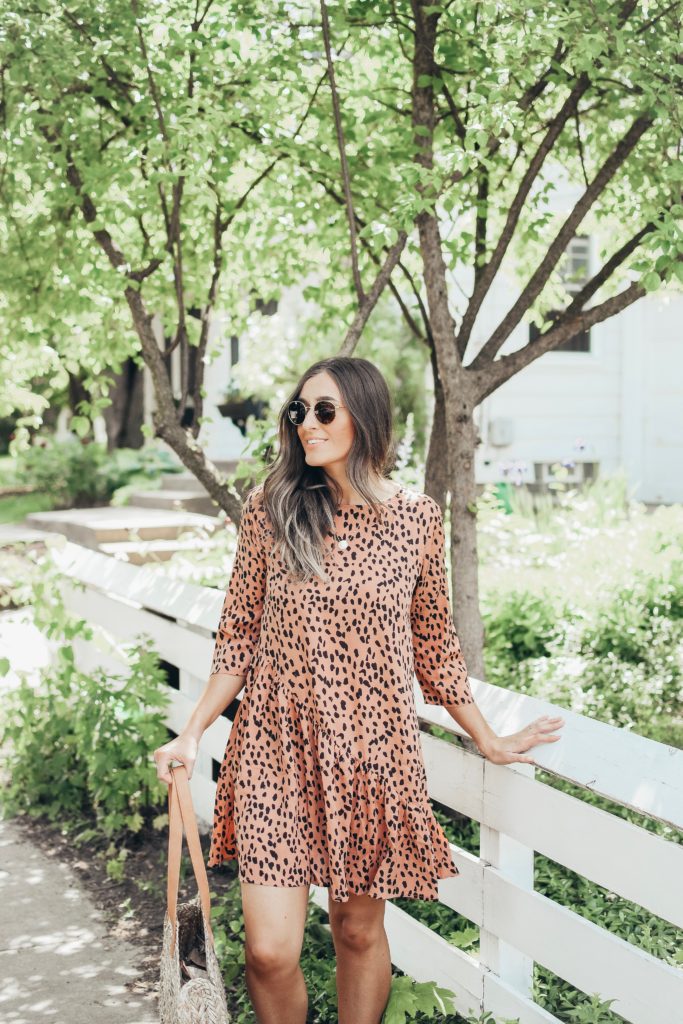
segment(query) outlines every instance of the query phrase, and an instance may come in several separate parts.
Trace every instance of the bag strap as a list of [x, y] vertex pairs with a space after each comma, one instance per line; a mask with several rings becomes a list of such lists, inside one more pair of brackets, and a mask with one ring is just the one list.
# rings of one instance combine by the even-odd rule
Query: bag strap
[[169, 826], [167, 888], [168, 915], [172, 926], [171, 953], [173, 953], [175, 945], [178, 891], [179, 887], [183, 831], [184, 826], [193, 869], [198, 888], [202, 908], [204, 913], [206, 938], [213, 944], [213, 935], [210, 916], [210, 897], [208, 880], [200, 843], [199, 834], [185, 764], [179, 764], [169, 768], [174, 782], [168, 786]]

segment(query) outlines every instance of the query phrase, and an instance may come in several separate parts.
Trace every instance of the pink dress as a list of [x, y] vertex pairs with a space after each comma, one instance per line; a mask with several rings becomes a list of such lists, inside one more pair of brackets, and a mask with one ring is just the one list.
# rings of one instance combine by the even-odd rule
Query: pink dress
[[438, 900], [437, 879], [458, 875], [445, 834], [431, 811], [413, 692], [413, 674], [429, 704], [473, 704], [467, 671], [451, 615], [444, 555], [445, 536], [440, 505], [428, 495], [402, 488], [382, 504], [383, 523], [376, 523], [369, 507], [344, 502], [336, 509], [335, 532], [350, 543], [342, 552], [331, 534], [326, 537], [326, 563], [332, 581], [291, 582], [273, 548], [272, 526], [262, 503], [262, 484], [249, 491], [243, 507], [237, 550], [218, 626], [211, 671], [245, 675], [245, 683], [218, 777], [208, 867], [237, 857], [241, 880], [274, 886], [327, 885], [334, 900], [345, 902], [351, 892], [380, 898], [405, 897]]

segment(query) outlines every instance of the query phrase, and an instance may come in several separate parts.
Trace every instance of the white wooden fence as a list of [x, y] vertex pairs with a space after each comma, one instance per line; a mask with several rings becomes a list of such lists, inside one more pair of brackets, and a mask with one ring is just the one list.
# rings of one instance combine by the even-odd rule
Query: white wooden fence
[[[465, 954], [388, 901], [385, 920], [393, 964], [417, 980], [433, 980], [453, 991], [458, 1013], [475, 1016], [487, 1009], [498, 1019], [518, 1017], [522, 1024], [557, 1021], [530, 998], [534, 960], [585, 993], [613, 1000], [612, 1010], [633, 1024], [670, 1024], [683, 1018], [683, 972], [537, 892], [532, 885], [535, 850], [678, 927], [683, 927], [683, 847], [541, 782], [533, 765], [496, 766], [477, 754], [423, 733], [422, 739], [431, 797], [482, 823], [479, 857], [452, 847], [460, 876], [439, 881], [440, 900], [480, 928], [480, 958]], [[68, 542], [51, 550], [64, 576], [62, 589], [68, 608], [100, 629], [98, 642], [76, 644], [78, 667], [104, 666], [122, 673], [115, 645], [148, 633], [163, 660], [179, 670], [167, 721], [171, 730], [180, 731], [207, 679], [223, 592], [171, 579], [148, 566], [137, 567]], [[563, 715], [562, 740], [534, 748], [534, 757], [546, 771], [648, 817], [683, 829], [683, 752], [541, 701], [472, 679], [473, 696], [497, 734], [512, 733], [541, 713]], [[191, 784], [198, 816], [204, 829], [212, 823], [215, 765], [222, 760], [231, 723], [223, 715], [205, 732]], [[418, 685], [414, 687], [419, 719], [459, 732], [446, 710], [423, 702]], [[327, 889], [313, 886], [311, 897], [326, 909]]]

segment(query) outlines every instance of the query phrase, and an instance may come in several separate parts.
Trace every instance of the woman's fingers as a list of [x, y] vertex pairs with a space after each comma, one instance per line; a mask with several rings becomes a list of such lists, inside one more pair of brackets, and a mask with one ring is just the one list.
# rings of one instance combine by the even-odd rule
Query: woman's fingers
[[194, 760], [166, 751], [161, 747], [153, 754], [156, 764], [157, 778], [168, 785], [172, 784], [173, 779], [170, 771], [170, 767], [173, 762], [178, 762], [185, 765], [189, 779], [191, 780]]
[[546, 715], [535, 720], [530, 724], [533, 726], [538, 726], [547, 728], [551, 728], [558, 724], [564, 724], [564, 719], [560, 716], [555, 716], [551, 717]]

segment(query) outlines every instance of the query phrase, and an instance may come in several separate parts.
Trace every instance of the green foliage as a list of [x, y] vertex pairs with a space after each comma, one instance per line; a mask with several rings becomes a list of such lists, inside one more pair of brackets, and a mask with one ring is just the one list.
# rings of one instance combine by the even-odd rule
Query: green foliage
[[442, 1014], [451, 1003], [452, 993], [447, 989], [438, 986], [432, 982], [419, 983], [407, 976], [393, 977], [389, 1000], [382, 1019], [382, 1024], [404, 1024], [415, 1019], [416, 1014], [423, 1014], [429, 1019], [433, 1019], [437, 1013]]
[[[304, 281], [313, 306], [302, 317], [307, 358], [342, 335], [358, 306], [349, 271], [349, 237], [318, 11], [307, 4], [217, 1], [198, 16], [191, 0], [163, 0], [151, 5], [75, 0], [69, 5], [3, 3], [1, 47], [6, 154], [0, 212], [0, 322], [13, 343], [0, 353], [0, 371], [8, 385], [0, 400], [0, 416], [19, 409], [18, 440], [38, 425], [49, 402], [78, 374], [88, 397], [77, 410], [84, 419], [108, 404], [109, 370], [119, 372], [129, 357], [140, 360], [140, 340], [132, 328], [128, 289], [139, 290], [170, 336], [181, 318], [191, 346], [198, 344], [202, 324], [195, 313], [210, 301], [225, 312], [224, 336], [244, 334], [254, 309], [254, 293], [267, 300]], [[424, 269], [415, 223], [419, 211], [436, 205], [443, 224], [445, 263], [470, 267], [490, 257], [534, 151], [579, 79], [587, 84], [574, 116], [564, 125], [522, 211], [515, 242], [518, 263], [525, 276], [544, 258], [559, 221], [552, 178], [560, 167], [568, 185], [583, 190], [614, 152], [630, 124], [640, 117], [651, 123], [637, 146], [620, 164], [580, 227], [599, 235], [600, 257], [607, 258], [648, 222], [656, 226], [601, 293], [618, 290], [633, 270], [649, 291], [680, 278], [680, 137], [677, 5], [660, 0], [645, 5], [593, 4], [588, 29], [582, 0], [429, 5], [439, 16], [434, 70], [418, 79], [433, 89], [436, 105], [432, 168], [416, 166], [417, 140], [426, 129], [411, 122], [415, 16], [409, 4], [382, 3], [330, 5], [330, 21], [355, 212], [359, 221], [359, 265], [366, 290], [399, 228], [411, 233], [399, 270], [392, 279], [406, 316], [405, 338], [426, 335], [419, 284]], [[374, 315], [367, 329], [373, 340], [399, 348], [395, 323]], [[538, 299], [539, 309], [569, 298], [556, 272]], [[486, 250], [477, 257], [476, 215], [487, 213]], [[173, 260], [182, 251], [182, 297]], [[461, 314], [465, 296], [452, 294], [454, 313]], [[179, 224], [177, 238], [167, 237], [170, 222]]]
[[680, 745], [683, 741], [683, 651], [681, 545], [683, 538], [683, 511], [679, 505], [648, 510], [628, 497], [622, 474], [581, 489], [566, 488], [549, 497], [514, 491], [507, 511], [485, 496], [481, 499], [478, 523], [485, 630], [485, 661], [488, 680], [525, 692], [660, 741]]
[[21, 452], [17, 459], [17, 475], [40, 491], [52, 494], [56, 507], [84, 507], [106, 503], [109, 496], [106, 474], [107, 453], [104, 445], [74, 440], [63, 442], [47, 439]]
[[677, 626], [683, 618], [683, 560], [673, 562], [668, 578], [654, 577], [641, 571], [636, 574], [631, 583], [618, 587], [603, 605], [595, 622], [586, 628], [581, 640], [580, 653], [590, 652], [597, 657], [616, 657], [623, 661], [639, 664], [646, 660], [653, 646], [661, 642], [668, 645], [672, 643]]
[[523, 590], [516, 590], [507, 592], [490, 594], [482, 610], [486, 624], [485, 631], [485, 647], [491, 670], [487, 677], [492, 682], [514, 685], [514, 676], [511, 669], [525, 659], [549, 655], [551, 642], [561, 630], [562, 614], [555, 607], [548, 595], [539, 595]]
[[112, 877], [120, 877], [126, 859], [116, 848], [116, 840], [141, 830], [146, 813], [158, 813], [165, 800], [150, 761], [150, 752], [166, 740], [165, 713], [168, 699], [164, 676], [148, 638], [142, 637], [137, 645], [122, 645], [119, 651], [126, 670], [117, 675], [100, 668], [84, 673], [75, 664], [74, 645], [80, 640], [93, 640], [93, 628], [67, 612], [60, 595], [60, 576], [47, 555], [38, 561], [23, 583], [24, 597], [31, 599], [36, 625], [53, 644], [52, 660], [35, 682], [24, 678], [4, 696], [0, 742], [7, 751], [6, 767], [10, 778], [0, 794], [3, 809], [10, 814], [21, 812], [61, 821], [74, 828], [92, 822], [97, 833], [113, 841], [116, 856], [108, 868]]
[[29, 513], [47, 511], [53, 509], [54, 503], [49, 495], [41, 493], [29, 493], [17, 495], [0, 497], [0, 523], [21, 523]]
[[16, 458], [15, 477], [35, 487], [36, 491], [50, 495], [53, 508], [86, 507], [108, 504], [124, 504], [130, 491], [160, 477], [161, 473], [180, 472], [182, 468], [169, 452], [150, 444], [141, 449], [115, 449], [110, 454], [102, 443], [80, 440], [57, 441], [53, 438], [41, 438], [37, 443], [19, 452]]

